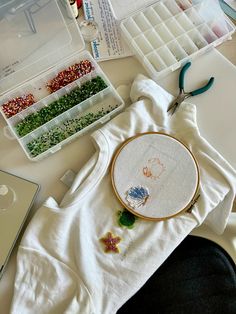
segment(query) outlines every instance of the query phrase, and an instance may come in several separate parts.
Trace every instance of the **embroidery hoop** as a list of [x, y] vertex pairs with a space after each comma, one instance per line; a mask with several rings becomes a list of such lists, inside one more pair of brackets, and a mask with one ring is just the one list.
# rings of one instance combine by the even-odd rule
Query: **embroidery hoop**
[[[128, 139], [119, 147], [114, 156], [111, 165], [111, 179], [113, 189], [118, 199], [125, 208], [137, 216], [147, 220], [159, 221], [168, 219], [188, 210], [195, 202], [198, 197], [199, 182], [200, 178], [198, 164], [193, 154], [181, 141], [170, 135], [160, 132], [148, 132], [141, 133]], [[126, 198], [128, 189], [136, 186], [140, 186], [148, 189], [150, 193], [148, 198], [144, 205], [137, 208], [131, 207]], [[175, 197], [179, 203], [172, 207]], [[168, 192], [168, 199], [166, 200], [162, 197]], [[153, 163], [157, 165], [152, 169], [149, 165]], [[177, 156], [170, 154], [170, 152], [178, 152]], [[170, 185], [170, 190], [164, 186], [166, 184]], [[181, 185], [186, 190], [181, 193]], [[185, 170], [182, 177], [180, 170]], [[153, 169], [157, 172], [152, 176]], [[188, 175], [192, 178], [188, 181]], [[130, 160], [134, 161], [134, 166]], [[137, 164], [139, 169], [135, 168]], [[143, 168], [139, 166], [144, 164]], [[173, 185], [176, 182], [178, 186]], [[127, 161], [126, 165], [123, 161]], [[159, 204], [162, 205], [160, 209]]]

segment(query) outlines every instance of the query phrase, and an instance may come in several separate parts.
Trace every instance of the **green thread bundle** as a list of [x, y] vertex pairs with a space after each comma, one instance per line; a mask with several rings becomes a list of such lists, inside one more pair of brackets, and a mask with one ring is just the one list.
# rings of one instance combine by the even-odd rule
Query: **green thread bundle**
[[121, 227], [125, 227], [129, 229], [132, 229], [134, 226], [135, 221], [137, 220], [137, 217], [133, 214], [127, 210], [125, 208], [123, 211], [119, 211], [118, 214], [118, 223]]
[[101, 77], [97, 76], [98, 77], [91, 79], [93, 80], [88, 81], [81, 86], [76, 88], [69, 93], [61, 97], [57, 100], [42, 108], [38, 111], [27, 116], [19, 123], [15, 126], [17, 134], [21, 137], [26, 135], [54, 118], [59, 115], [75, 106], [81, 102], [87, 99], [96, 94], [107, 87], [106, 83], [105, 83]]

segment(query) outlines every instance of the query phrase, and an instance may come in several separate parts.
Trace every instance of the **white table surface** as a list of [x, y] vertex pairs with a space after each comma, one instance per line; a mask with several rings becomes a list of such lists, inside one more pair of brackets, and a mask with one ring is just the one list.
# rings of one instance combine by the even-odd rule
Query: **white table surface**
[[[211, 90], [202, 95], [194, 97], [192, 100], [197, 106], [197, 111], [199, 126], [202, 134], [236, 169], [236, 152], [235, 145], [236, 125], [235, 121], [236, 115], [235, 90], [236, 84], [236, 68], [221, 55], [215, 51], [211, 51], [195, 60], [186, 74], [186, 91], [198, 87], [211, 76], [215, 76], [215, 83]], [[62, 150], [39, 162], [35, 163], [29, 161], [17, 141], [7, 139], [2, 132], [5, 125], [4, 119], [0, 116], [0, 145], [1, 149], [0, 164], [0, 169], [13, 173], [40, 184], [41, 188], [28, 220], [47, 197], [51, 194], [59, 203], [67, 189], [60, 179], [67, 169], [71, 169], [77, 172], [93, 153], [94, 149], [90, 140], [89, 134], [84, 136], [65, 146]], [[130, 84], [134, 78], [139, 73], [147, 74], [138, 61], [133, 57], [114, 60], [100, 63], [100, 65], [111, 81], [116, 87], [123, 84]], [[0, 282], [0, 314], [8, 314], [12, 297], [15, 271], [16, 247], [13, 252], [2, 278]], [[158, 83], [177, 96], [178, 90], [178, 75], [179, 71], [176, 71]]]

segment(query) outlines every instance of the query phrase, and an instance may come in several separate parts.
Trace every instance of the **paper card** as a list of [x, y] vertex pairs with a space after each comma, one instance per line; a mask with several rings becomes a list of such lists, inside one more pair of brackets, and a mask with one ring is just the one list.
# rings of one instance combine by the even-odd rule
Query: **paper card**
[[100, 61], [131, 56], [132, 53], [125, 42], [121, 37], [118, 21], [116, 21], [112, 14], [108, 0], [83, 0], [83, 6], [85, 19], [94, 20], [98, 24], [99, 28], [99, 34], [97, 39], [91, 42], [92, 52], [95, 60]]

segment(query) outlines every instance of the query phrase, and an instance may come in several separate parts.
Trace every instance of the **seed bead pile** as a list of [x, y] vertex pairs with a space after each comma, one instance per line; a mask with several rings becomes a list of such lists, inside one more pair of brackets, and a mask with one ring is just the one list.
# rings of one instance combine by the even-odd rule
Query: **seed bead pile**
[[59, 115], [73, 107], [79, 103], [96, 94], [107, 87], [106, 83], [105, 83], [101, 77], [97, 76], [97, 77], [85, 83], [80, 87], [76, 88], [69, 93], [63, 96], [57, 100], [42, 108], [35, 113], [31, 114], [26, 117], [20, 122], [15, 126], [17, 134], [22, 137]]
[[58, 126], [56, 126], [49, 131], [43, 134], [37, 138], [28, 143], [27, 147], [32, 157], [35, 157], [40, 154], [46, 151], [50, 148], [56, 145], [74, 134], [98, 120], [112, 111], [119, 106], [111, 106], [106, 110], [102, 109], [96, 113], [90, 112], [79, 118], [70, 119], [65, 121], [65, 122]]
[[31, 93], [26, 95], [14, 98], [7, 102], [2, 105], [2, 109], [6, 117], [9, 118], [13, 116], [21, 111], [35, 103], [35, 100], [33, 94], [32, 95]]
[[58, 73], [56, 77], [49, 81], [46, 85], [47, 88], [50, 93], [52, 93], [56, 91], [74, 81], [87, 74], [91, 72], [94, 68], [92, 64], [89, 60], [82, 60], [81, 62], [77, 63]]

